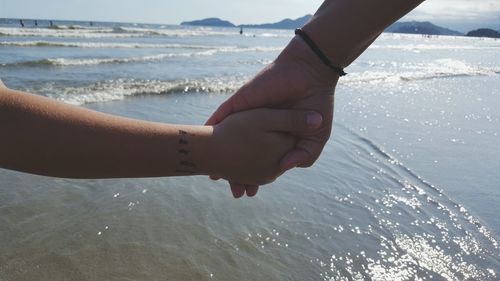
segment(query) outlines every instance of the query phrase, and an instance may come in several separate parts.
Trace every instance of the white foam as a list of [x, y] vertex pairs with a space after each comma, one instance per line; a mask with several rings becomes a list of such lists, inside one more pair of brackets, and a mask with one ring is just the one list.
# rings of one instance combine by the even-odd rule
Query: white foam
[[54, 25], [47, 27], [50, 29], [54, 29], [65, 30], [69, 29], [73, 30], [82, 29], [96, 29], [98, 28], [89, 27], [78, 25], [68, 25], [70, 26], [64, 25]]
[[392, 49], [410, 51], [436, 50], [452, 50], [456, 51], [465, 50], [499, 50], [500, 46], [477, 46], [467, 45], [437, 44], [406, 44], [396, 45], [382, 44], [384, 45], [378, 44], [374, 44], [369, 47], [371, 49]]
[[109, 64], [132, 63], [140, 62], [159, 61], [167, 58], [189, 56], [203, 55], [208, 54], [205, 52], [201, 52], [197, 53], [175, 53], [163, 54], [147, 56], [140, 57], [120, 58], [109, 58], [99, 59], [95, 58], [85, 59], [71, 59], [59, 58], [43, 60], [48, 62], [48, 64], [56, 66], [77, 66], [90, 65]]
[[[234, 36], [239, 35], [236, 30], [226, 29], [228, 30], [196, 27], [186, 28], [148, 28], [126, 27], [94, 27], [72, 26], [59, 26], [51, 28], [28, 28], [6, 27], [0, 27], [0, 36], [32, 37], [57, 37], [80, 38], [121, 38], [144, 37], [158, 36], [175, 37], [187, 37], [210, 36]], [[272, 33], [266, 33], [266, 36]], [[254, 35], [260, 36], [258, 33]], [[276, 36], [280, 36], [278, 33]]]
[[62, 26], [62, 28], [22, 28], [0, 27], [0, 35], [3, 36], [30, 37], [57, 37], [80, 38], [105, 38], [109, 37], [116, 38], [121, 38], [140, 37], [144, 35], [138, 34], [114, 33], [112, 28], [79, 29], [71, 29], [68, 27]]
[[159, 44], [137, 43], [107, 43], [101, 42], [97, 43], [91, 42], [69, 42], [47, 41], [0, 41], [0, 46], [21, 47], [57, 47], [80, 48], [152, 48], [159, 49], [157, 48], [174, 49], [202, 49], [213, 50], [224, 53], [239, 52], [275, 52], [280, 51], [285, 47], [266, 47], [262, 46], [250, 47], [224, 46], [197, 45], [187, 44]]
[[[281, 48], [272, 48], [256, 47], [246, 48], [224, 47], [195, 52], [170, 53], [136, 57], [101, 58], [52, 58], [30, 61], [25, 61], [10, 63], [6, 63], [0, 64], [1, 67], [24, 66], [82, 66], [106, 64], [140, 63], [145, 62], [161, 61], [169, 58], [182, 57], [211, 56], [221, 53], [258, 52], [266, 52], [279, 51]], [[270, 61], [263, 60], [259, 60], [255, 63], [265, 65], [270, 63]]]
[[170, 58], [179, 57], [208, 56], [213, 55], [218, 51], [214, 50], [210, 50], [206, 51], [185, 53], [170, 53], [146, 56], [138, 57], [112, 58], [53, 58], [31, 61], [27, 61], [19, 62], [8, 64], [0, 64], [4, 67], [15, 66], [42, 66], [46, 65], [51, 66], [86, 66], [90, 65], [111, 64], [133, 63], [150, 62], [155, 61], [159, 61]]
[[236, 91], [249, 77], [234, 77], [211, 77], [195, 80], [174, 80], [168, 81], [152, 80], [121, 79], [104, 81], [81, 87], [68, 87], [52, 83], [48, 83], [38, 88], [32, 89], [28, 91], [42, 94], [58, 100], [77, 105], [100, 102], [104, 102], [116, 100], [121, 100], [127, 97], [142, 95], [158, 95], [176, 93], [203, 92], [210, 93], [226, 93]]
[[456, 51], [479, 50], [500, 50], [500, 41], [492, 38], [478, 38], [462, 36], [426, 36], [415, 34], [404, 34], [384, 33], [368, 48], [373, 49], [384, 49], [408, 51], [418, 53], [424, 51]]
[[365, 71], [351, 73], [344, 78], [340, 80], [340, 83], [349, 85], [364, 83], [372, 83], [372, 84], [389, 82], [396, 83], [403, 81], [425, 80], [427, 79], [453, 77], [458, 76], [489, 76], [496, 75], [500, 70], [499, 68], [483, 67], [476, 66], [460, 60], [452, 59], [440, 59], [427, 63], [406, 63], [400, 67], [391, 67], [380, 70], [372, 69]]
[[183, 49], [203, 49], [226, 48], [237, 48], [234, 46], [217, 46], [203, 45], [181, 44], [159, 44], [137, 43], [125, 43], [85, 42], [72, 42], [50, 41], [36, 40], [38, 41], [0, 41], [0, 46], [25, 47], [60, 47], [83, 48], [160, 48]]

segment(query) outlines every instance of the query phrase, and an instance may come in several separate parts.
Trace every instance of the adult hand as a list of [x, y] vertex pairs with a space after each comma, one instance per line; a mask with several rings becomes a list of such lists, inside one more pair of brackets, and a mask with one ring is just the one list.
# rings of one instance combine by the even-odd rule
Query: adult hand
[[[232, 96], [220, 106], [206, 123], [211, 125], [216, 124], [232, 113], [260, 107], [291, 108], [296, 108], [320, 112], [323, 116], [322, 127], [312, 134], [302, 135], [297, 135], [298, 139], [295, 149], [287, 153], [281, 162], [281, 167], [283, 171], [296, 167], [310, 167], [319, 156], [330, 135], [333, 113], [333, 93], [338, 77], [334, 72], [324, 65], [301, 39], [294, 38], [276, 60], [258, 74], [254, 78], [244, 85]], [[249, 197], [256, 194], [259, 186], [230, 182], [232, 192], [235, 198], [241, 197], [246, 192]], [[306, 99], [313, 96], [318, 96], [314, 98]], [[211, 178], [217, 179], [217, 175]]]
[[314, 111], [304, 110], [276, 109], [260, 108], [232, 114], [214, 127], [206, 151], [206, 158], [209, 164], [203, 163], [199, 166], [210, 167], [207, 174], [216, 174], [229, 181], [243, 182], [249, 184], [262, 185], [272, 182], [284, 172], [280, 167], [280, 160], [289, 150], [293, 149], [296, 143], [295, 133], [312, 134], [322, 125], [322, 115]]

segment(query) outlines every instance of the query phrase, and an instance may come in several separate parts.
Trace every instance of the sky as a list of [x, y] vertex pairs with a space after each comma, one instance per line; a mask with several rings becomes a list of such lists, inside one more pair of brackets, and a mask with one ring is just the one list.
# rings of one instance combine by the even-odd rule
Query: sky
[[[208, 17], [218, 17], [232, 22], [236, 24], [249, 24], [275, 22], [285, 18], [297, 18], [309, 13], [313, 14], [323, 1], [319, 0], [44, 0], [0, 0], [0, 17], [9, 18], [52, 19], [131, 22], [146, 23], [178, 24], [182, 21], [200, 19]], [[478, 27], [488, 27], [500, 30], [500, 0], [427, 0], [402, 20], [410, 20], [429, 21], [442, 26], [464, 32]]]

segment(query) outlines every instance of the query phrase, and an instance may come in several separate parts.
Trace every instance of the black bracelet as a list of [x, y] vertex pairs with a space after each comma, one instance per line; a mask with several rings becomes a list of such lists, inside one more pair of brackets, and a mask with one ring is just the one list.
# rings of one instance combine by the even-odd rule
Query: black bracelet
[[314, 42], [302, 29], [298, 28], [299, 29], [295, 29], [295, 34], [300, 36], [313, 51], [321, 60], [324, 64], [332, 69], [340, 76], [344, 76], [348, 73], [344, 72], [343, 68], [337, 65], [334, 65], [320, 49]]

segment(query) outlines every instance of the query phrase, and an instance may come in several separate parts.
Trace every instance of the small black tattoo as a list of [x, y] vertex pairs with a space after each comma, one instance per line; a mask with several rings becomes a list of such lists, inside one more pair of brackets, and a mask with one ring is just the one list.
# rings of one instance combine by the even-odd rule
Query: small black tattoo
[[181, 158], [183, 158], [186, 160], [180, 160], [179, 165], [178, 163], [179, 167], [176, 170], [177, 173], [191, 175], [196, 174], [195, 170], [197, 169], [197, 165], [192, 162], [191, 162], [186, 159], [189, 154], [190, 154], [190, 150], [188, 150], [189, 146], [189, 138], [190, 136], [188, 132], [183, 130], [178, 130], [180, 138], [179, 137], [179, 142], [178, 153], [182, 154]]

